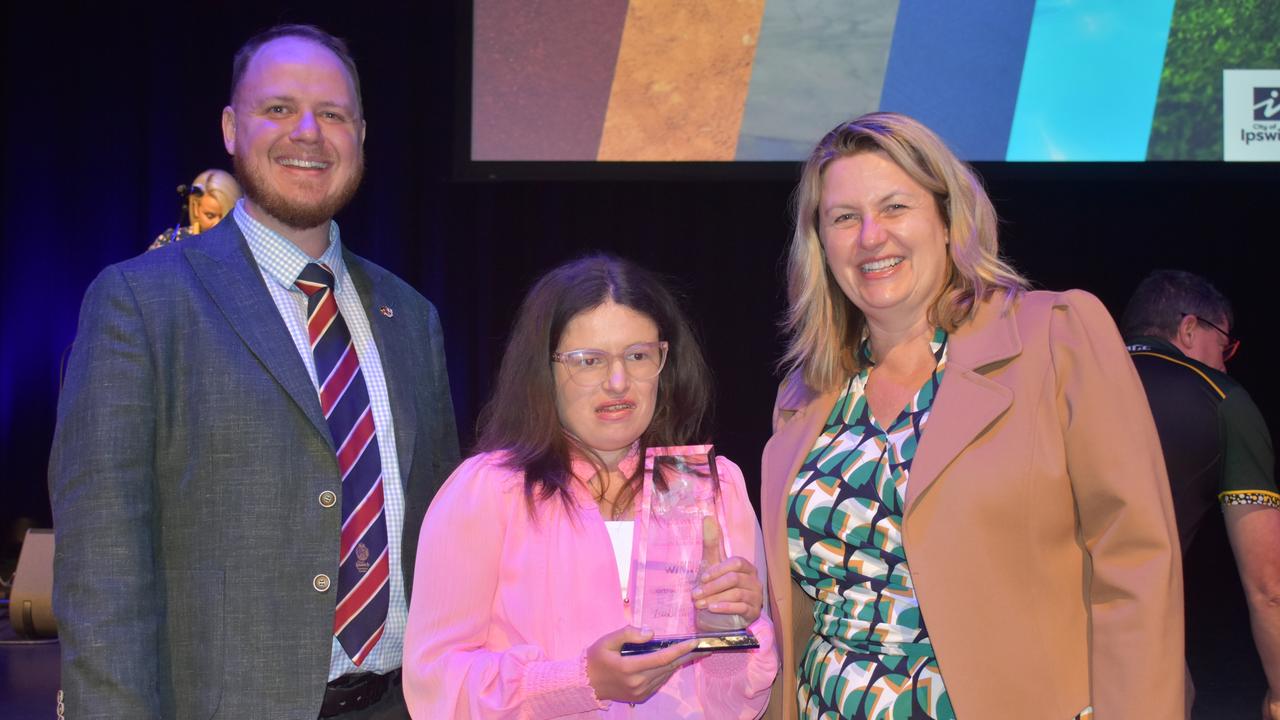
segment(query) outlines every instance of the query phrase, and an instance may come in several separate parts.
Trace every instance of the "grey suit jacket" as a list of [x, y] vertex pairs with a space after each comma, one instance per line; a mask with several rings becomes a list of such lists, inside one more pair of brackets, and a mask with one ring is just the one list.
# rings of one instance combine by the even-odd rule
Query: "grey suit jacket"
[[[104, 269], [87, 291], [59, 407], [49, 478], [56, 536], [54, 605], [62, 642], [62, 680], [67, 718], [316, 718], [329, 668], [336, 589], [315, 590], [315, 576], [337, 577], [341, 505], [325, 509], [317, 499], [325, 489], [342, 496], [334, 449], [311, 381], [235, 222], [223, 222], [207, 233]], [[401, 555], [406, 591], [412, 587], [418, 532], [428, 503], [459, 457], [437, 311], [425, 298], [387, 271], [348, 252], [344, 259], [363, 302], [382, 361], [392, 408], [406, 506]]]

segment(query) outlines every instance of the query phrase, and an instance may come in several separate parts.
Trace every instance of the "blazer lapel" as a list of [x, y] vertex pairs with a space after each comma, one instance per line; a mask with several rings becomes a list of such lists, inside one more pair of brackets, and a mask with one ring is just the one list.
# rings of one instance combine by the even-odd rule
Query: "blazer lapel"
[[[766, 541], [775, 545], [769, 557], [788, 558], [786, 523], [787, 495], [800, 468], [817, 438], [831, 409], [841, 391], [837, 390], [819, 395], [810, 394], [801, 398], [797, 393], [783, 392], [783, 400], [808, 401], [768, 441], [763, 454], [761, 500], [762, 531]], [[769, 583], [780, 590], [790, 579], [789, 562], [776, 562], [768, 566]], [[790, 608], [778, 608], [782, 617], [790, 617]], [[795, 410], [794, 404], [791, 408], [780, 405], [779, 410], [790, 411]], [[786, 597], [787, 593], [775, 592], [775, 597]]]
[[1021, 353], [1021, 342], [1012, 315], [1003, 311], [1005, 304], [1002, 299], [984, 301], [976, 318], [952, 334], [948, 342], [946, 370], [910, 471], [905, 502], [904, 515], [953, 460], [986, 428], [1008, 409], [1014, 396], [1011, 390], [985, 376], [983, 370]]
[[332, 448], [332, 439], [321, 410], [317, 392], [284, 322], [275, 310], [275, 305], [244, 239], [234, 222], [227, 222], [210, 232], [215, 233], [227, 226], [221, 233], [221, 242], [183, 243], [183, 251], [196, 275], [235, 331], [267, 370], [302, 410], [325, 440]]
[[[398, 460], [402, 484], [409, 478], [417, 429], [416, 395], [417, 377], [410, 343], [405, 340], [407, 314], [395, 315], [396, 308], [405, 309], [389, 283], [383, 282], [383, 271], [344, 250], [344, 261], [361, 299], [380, 357], [392, 412]], [[391, 315], [384, 312], [382, 308], [387, 308]]]

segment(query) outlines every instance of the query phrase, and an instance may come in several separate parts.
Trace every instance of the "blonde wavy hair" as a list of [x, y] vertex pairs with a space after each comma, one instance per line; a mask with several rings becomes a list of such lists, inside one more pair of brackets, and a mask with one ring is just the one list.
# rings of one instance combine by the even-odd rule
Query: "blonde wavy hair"
[[[209, 169], [196, 176], [192, 183], [192, 187], [199, 187], [205, 195], [212, 196], [221, 208], [223, 219], [230, 212], [242, 195], [241, 187], [233, 176], [224, 170], [216, 169]], [[189, 230], [190, 234], [199, 234], [200, 228], [197, 218], [198, 214], [199, 196], [192, 195], [188, 200], [188, 208]]]
[[949, 235], [947, 276], [929, 312], [929, 321], [951, 333], [975, 314], [978, 301], [1000, 290], [1010, 301], [1030, 283], [999, 256], [996, 213], [975, 171], [958, 159], [938, 136], [915, 119], [897, 113], [881, 112], [866, 114], [838, 126], [821, 139], [805, 163], [793, 199], [795, 227], [787, 258], [788, 307], [782, 323], [789, 342], [780, 364], [784, 372], [800, 371], [807, 385], [817, 391], [832, 390], [862, 368], [854, 350], [865, 334], [866, 318], [843, 293], [827, 265], [817, 225], [824, 169], [834, 160], [862, 153], [879, 152], [898, 165], [916, 182], [931, 192]]

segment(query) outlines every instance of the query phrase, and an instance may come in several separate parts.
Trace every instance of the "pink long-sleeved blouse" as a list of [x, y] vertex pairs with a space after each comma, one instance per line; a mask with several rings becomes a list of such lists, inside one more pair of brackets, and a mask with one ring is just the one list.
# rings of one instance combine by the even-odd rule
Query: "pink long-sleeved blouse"
[[[596, 503], [582, 483], [574, 484], [575, 508], [569, 508], [558, 498], [537, 502], [536, 514], [530, 514], [525, 498], [523, 473], [503, 467], [501, 453], [486, 453], [468, 459], [454, 472], [432, 502], [422, 526], [404, 652], [404, 695], [414, 718], [757, 718], [765, 709], [778, 663], [772, 624], [765, 613], [750, 626], [762, 646], [756, 651], [712, 654], [683, 666], [648, 701], [634, 705], [597, 701], [587, 679], [584, 650], [602, 636], [632, 623], [629, 601], [624, 601], [612, 544]], [[721, 457], [717, 460], [728, 535], [734, 553], [754, 563], [762, 583], [766, 582], [762, 539], [739, 467]], [[619, 469], [628, 474], [639, 460], [633, 451]]]

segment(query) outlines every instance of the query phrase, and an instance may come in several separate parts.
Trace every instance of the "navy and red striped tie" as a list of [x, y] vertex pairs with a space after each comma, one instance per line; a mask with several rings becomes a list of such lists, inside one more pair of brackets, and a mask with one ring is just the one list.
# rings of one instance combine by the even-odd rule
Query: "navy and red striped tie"
[[380, 454], [368, 391], [348, 327], [339, 312], [334, 292], [335, 274], [324, 264], [308, 263], [295, 283], [308, 297], [308, 332], [320, 386], [320, 402], [335, 446], [342, 480], [342, 524], [337, 604], [334, 626], [335, 635], [355, 666], [360, 666], [383, 634], [390, 597], [388, 544]]

